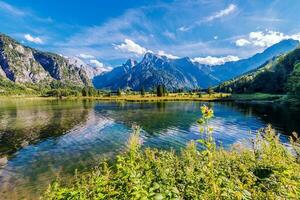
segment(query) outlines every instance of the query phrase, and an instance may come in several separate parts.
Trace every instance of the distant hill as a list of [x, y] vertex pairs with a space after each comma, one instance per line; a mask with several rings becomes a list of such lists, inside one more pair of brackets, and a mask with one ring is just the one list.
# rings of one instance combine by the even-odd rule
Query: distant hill
[[249, 58], [233, 62], [228, 62], [222, 65], [213, 66], [203, 65], [191, 61], [191, 59], [187, 57], [176, 59], [172, 59], [151, 53], [146, 53], [140, 62], [132, 61], [128, 61], [121, 66], [115, 68], [110, 72], [104, 73], [94, 78], [93, 83], [96, 88], [103, 88], [115, 90], [119, 88], [131, 88], [134, 90], [140, 90], [143, 86], [147, 91], [158, 85], [164, 85], [168, 90], [187, 89], [187, 90], [201, 88], [205, 88], [217, 85], [224, 81], [229, 80], [251, 70], [255, 69], [270, 59], [294, 49], [299, 45], [299, 41], [293, 40], [284, 40], [268, 48], [263, 52], [255, 55]]
[[257, 68], [272, 58], [280, 55], [290, 51], [294, 49], [299, 46], [299, 41], [290, 39], [286, 40], [282, 40], [282, 41], [278, 43], [273, 45], [265, 50], [261, 53], [258, 53], [253, 56], [249, 58], [233, 62], [228, 62], [222, 65], [216, 66], [211, 68], [212, 70], [212, 74], [219, 79], [220, 82], [222, 82], [243, 74]]
[[91, 85], [91, 78], [95, 87], [99, 89], [110, 89], [114, 90], [128, 88], [135, 90], [139, 90], [143, 87], [147, 90], [152, 89], [158, 85], [163, 85], [170, 91], [181, 89], [191, 90], [192, 89], [205, 88], [217, 85], [258, 67], [272, 58], [278, 56], [291, 50], [298, 46], [300, 42], [293, 40], [284, 40], [249, 58], [233, 62], [229, 62], [222, 65], [214, 66], [202, 65], [192, 61], [188, 57], [173, 59], [151, 53], [146, 53], [140, 62], [130, 59], [124, 64], [108, 72], [103, 71], [103, 69], [93, 67], [85, 63], [78, 58], [67, 58], [53, 53], [43, 52], [23, 45], [3, 34], [0, 34], [0, 92], [3, 91], [8, 87], [18, 90], [22, 90], [28, 88], [34, 89], [49, 88], [76, 87], [78, 88]]
[[91, 85], [91, 83], [85, 71], [73, 64], [70, 64], [67, 59], [59, 55], [53, 53], [43, 52], [23, 45], [3, 34], [0, 34], [0, 80], [1, 82], [9, 85], [20, 84], [24, 86], [29, 85], [39, 87], [50, 87], [53, 85], [57, 86], [61, 85], [81, 87]]
[[277, 93], [288, 93], [298, 95], [300, 95], [300, 48], [296, 48], [296, 49], [286, 54], [277, 57], [270, 60], [257, 69], [249, 72], [234, 79], [227, 81], [216, 87], [216, 91], [227, 91], [231, 90], [237, 93], [243, 93], [245, 92], [250, 93], [254, 92]]

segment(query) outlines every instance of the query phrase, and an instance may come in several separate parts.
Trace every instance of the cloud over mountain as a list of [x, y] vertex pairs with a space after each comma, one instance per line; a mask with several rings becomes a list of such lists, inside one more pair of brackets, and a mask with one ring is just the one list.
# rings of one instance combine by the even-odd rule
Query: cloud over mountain
[[91, 59], [93, 60], [89, 60], [90, 64], [94, 65], [98, 67], [104, 67], [104, 64], [99, 61], [95, 59]]
[[33, 36], [29, 34], [25, 34], [24, 37], [27, 41], [38, 44], [42, 44], [45, 42], [39, 37], [33, 37]]
[[223, 64], [227, 62], [236, 61], [238, 61], [240, 58], [236, 56], [228, 55], [229, 56], [221, 57], [215, 57], [211, 56], [203, 57], [197, 57], [192, 59], [193, 62], [196, 62], [200, 64], [211, 65], [219, 65]]
[[141, 55], [145, 54], [148, 50], [145, 48], [141, 46], [133, 41], [129, 39], [125, 39], [124, 42], [118, 45], [115, 45], [115, 49], [121, 50], [124, 51], [131, 52], [136, 54]]
[[82, 53], [77, 56], [84, 59], [89, 59], [96, 58], [92, 55]]
[[235, 44], [238, 46], [242, 47], [243, 46], [251, 45], [259, 47], [268, 47], [279, 42], [283, 40], [288, 39], [300, 40], [300, 33], [296, 34], [288, 35], [281, 32], [269, 30], [265, 31], [262, 31], [250, 32], [247, 38], [243, 38], [236, 40]]
[[167, 56], [165, 57], [172, 59], [176, 59], [180, 57], [170, 54], [166, 53], [162, 50], [159, 50], [158, 53], [158, 55], [163, 56]]

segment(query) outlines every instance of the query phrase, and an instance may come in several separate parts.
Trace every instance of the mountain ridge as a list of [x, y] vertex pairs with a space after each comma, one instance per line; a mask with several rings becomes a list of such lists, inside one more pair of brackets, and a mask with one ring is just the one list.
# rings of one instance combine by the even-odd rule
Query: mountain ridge
[[227, 92], [229, 90], [235, 93], [253, 93], [257, 92], [270, 93], [287, 94], [285, 93], [300, 94], [300, 56], [300, 49], [299, 47], [291, 51], [282, 55], [275, 57], [264, 64], [258, 68], [233, 79], [225, 82], [216, 87], [216, 91], [223, 91]]
[[[199, 66], [192, 63], [190, 59], [183, 58], [181, 59], [170, 59], [165, 56], [157, 55], [149, 52], [144, 55], [142, 60], [134, 66], [127, 70], [121, 70], [124, 69], [124, 65], [116, 68], [112, 71], [101, 75], [97, 77], [93, 80], [94, 86], [97, 88], [109, 88], [111, 89], [126, 88], [130, 87], [134, 90], [139, 90], [143, 87], [148, 90], [152, 89], [157, 85], [164, 85], [169, 90], [198, 88], [201, 79], [206, 82], [211, 81], [206, 78], [207, 77], [202, 75], [202, 70]], [[114, 78], [115, 72], [119, 70], [118, 77]], [[180, 62], [185, 62], [185, 69], [180, 64]]]
[[220, 84], [221, 82], [229, 80], [235, 77], [257, 68], [258, 67], [272, 58], [289, 51], [295, 48], [299, 45], [299, 41], [289, 39], [287, 40], [283, 40], [278, 43], [273, 45], [262, 52], [254, 55], [248, 58], [233, 62], [228, 62], [222, 65], [210, 66], [197, 63], [192, 61], [189, 57], [185, 57], [176, 59], [172, 59], [165, 56], [158, 55], [148, 52], [144, 56], [141, 61], [129, 70], [122, 69], [123, 65], [115, 68], [110, 72], [105, 73], [95, 77], [93, 81], [94, 86], [99, 89], [110, 89], [115, 90], [119, 88], [130, 88], [134, 90], [138, 90], [142, 88], [149, 90], [158, 85], [164, 85], [169, 90], [185, 89], [189, 90], [193, 89], [206, 88]]
[[264, 51], [246, 59], [233, 62], [228, 62], [222, 65], [213, 66], [203, 65], [192, 61], [189, 57], [177, 58], [169, 58], [166, 56], [147, 52], [140, 62], [133, 59], [128, 59], [123, 65], [113, 68], [110, 72], [96, 71], [88, 71], [90, 66], [78, 58], [71, 59], [54, 53], [40, 51], [23, 45], [6, 35], [0, 33], [0, 76], [2, 80], [6, 80], [21, 84], [32, 84], [41, 87], [59, 87], [62, 85], [67, 85], [79, 87], [91, 86], [91, 79], [94, 86], [98, 89], [108, 89], [113, 90], [130, 88], [134, 90], [139, 90], [143, 88], [147, 90], [151, 90], [158, 85], [164, 85], [169, 91], [184, 90], [188, 90], [211, 87], [244, 74], [259, 67], [271, 59], [289, 51], [300, 45], [298, 41], [290, 39], [281, 41], [264, 50]]
[[95, 76], [102, 74], [101, 73], [109, 71], [109, 69], [103, 67], [93, 66], [89, 64], [81, 59], [75, 56], [73, 57], [65, 57], [68, 61], [70, 65], [74, 65], [79, 68], [84, 70], [91, 81]]
[[[228, 62], [222, 65], [219, 65], [212, 68], [213, 69], [212, 74], [217, 75], [220, 80], [220, 82], [226, 81], [243, 74], [251, 70], [255, 69], [274, 57], [275, 57], [292, 50], [298, 46], [300, 44], [298, 40], [288, 39], [279, 42], [271, 46], [263, 51], [264, 52], [254, 54], [254, 55], [248, 58], [233, 62]], [[225, 71], [226, 73], [223, 72]]]
[[38, 50], [21, 44], [10, 37], [4, 34], [0, 34], [0, 74], [2, 78], [6, 79], [15, 83], [26, 84], [37, 84], [48, 85], [53, 81], [80, 87], [87, 85], [91, 85], [91, 82], [89, 80], [85, 71], [79, 68], [74, 65], [70, 65], [67, 60], [63, 57], [57, 54], [48, 52], [43, 52]]

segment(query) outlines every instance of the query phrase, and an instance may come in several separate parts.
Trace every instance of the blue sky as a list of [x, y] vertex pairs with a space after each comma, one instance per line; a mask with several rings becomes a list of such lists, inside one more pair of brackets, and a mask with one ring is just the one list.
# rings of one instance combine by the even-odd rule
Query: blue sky
[[71, 0], [47, 0], [0, 0], [0, 32], [4, 33], [27, 45], [43, 50], [54, 52], [67, 56], [76, 56], [88, 62], [92, 60], [94, 64], [104, 63], [105, 66], [113, 66], [121, 64], [128, 58], [141, 59], [144, 53], [148, 51], [173, 58], [188, 56], [195, 61], [208, 64], [216, 64], [248, 57], [255, 53], [263, 50], [273, 44], [287, 38], [300, 39], [300, 0], [294, 0], [199, 0], [151, 1], [115, 0], [105, 1], [91, 0], [87, 1]]

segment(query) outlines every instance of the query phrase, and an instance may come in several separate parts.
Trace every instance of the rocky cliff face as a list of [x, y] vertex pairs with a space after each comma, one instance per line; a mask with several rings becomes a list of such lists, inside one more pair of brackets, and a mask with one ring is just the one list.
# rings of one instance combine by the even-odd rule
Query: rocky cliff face
[[133, 68], [137, 63], [138, 62], [132, 59], [128, 59], [127, 62], [120, 66], [115, 68], [109, 72], [104, 73], [98, 76], [95, 76], [93, 80], [93, 83], [96, 88], [103, 88], [112, 89], [116, 89], [120, 87], [126, 87], [127, 84], [125, 83], [119, 83], [127, 76], [129, 76]]
[[79, 68], [74, 65], [70, 65], [67, 60], [63, 57], [56, 54], [42, 52], [22, 45], [11, 38], [2, 34], [0, 36], [0, 76], [8, 79], [16, 83], [25, 83], [46, 84], [56, 80], [63, 83], [70, 84], [78, 86], [89, 85], [90, 83], [85, 71]]
[[141, 62], [137, 63], [136, 61], [129, 60], [123, 65], [112, 70], [112, 71], [96, 77], [93, 81], [95, 87], [100, 88], [106, 88], [114, 90], [118, 88], [126, 88], [128, 87], [134, 90], [139, 90], [143, 87], [148, 90], [160, 84], [165, 86], [168, 90], [185, 89], [195, 89], [201, 86], [205, 86], [214, 82], [215, 80], [203, 71], [201, 67], [191, 62], [189, 58], [175, 59], [170, 59], [164, 56], [156, 55], [152, 53], [146, 53], [144, 57]]
[[293, 40], [284, 40], [268, 48], [263, 52], [255, 55], [249, 58], [233, 62], [228, 62], [222, 65], [212, 66], [202, 65], [192, 61], [188, 57], [176, 59], [170, 59], [165, 56], [161, 56], [150, 53], [146, 53], [140, 63], [128, 61], [120, 67], [116, 67], [111, 71], [97, 76], [93, 79], [93, 83], [96, 88], [105, 88], [115, 90], [119, 88], [131, 88], [134, 90], [140, 90], [143, 86], [147, 91], [160, 84], [165, 86], [168, 90], [185, 89], [207, 88], [208, 87], [217, 85], [222, 82], [230, 79], [257, 68], [264, 63], [273, 57], [277, 56], [292, 50], [299, 45], [299, 41]]
[[93, 66], [90, 64], [88, 64], [82, 60], [76, 57], [71, 57], [67, 59], [70, 65], [73, 65], [79, 68], [84, 70], [89, 78], [89, 79], [93, 79], [95, 76], [99, 75], [104, 72], [106, 72], [110, 70], [110, 68], [106, 67]]

